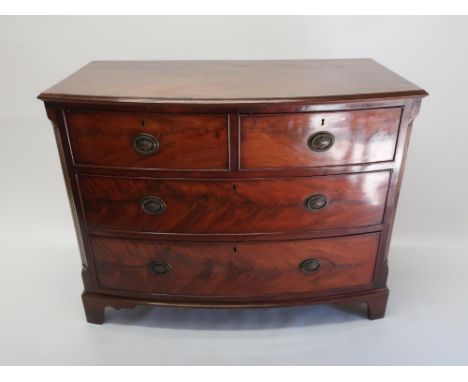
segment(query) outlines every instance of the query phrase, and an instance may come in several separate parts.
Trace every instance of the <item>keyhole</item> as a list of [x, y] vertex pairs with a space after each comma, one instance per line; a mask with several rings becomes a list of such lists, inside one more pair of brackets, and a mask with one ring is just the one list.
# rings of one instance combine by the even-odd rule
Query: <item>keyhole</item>
[[235, 193], [237, 190], [237, 185], [235, 184], [232, 185], [232, 189]]
[[232, 249], [233, 254], [235, 255], [237, 252], [237, 248], [235, 245]]
[[145, 122], [142, 118], [142, 120], [140, 120], [140, 127], [143, 128], [145, 127]]
[[325, 122], [325, 119], [322, 119], [321, 122], [322, 127], [323, 126]]

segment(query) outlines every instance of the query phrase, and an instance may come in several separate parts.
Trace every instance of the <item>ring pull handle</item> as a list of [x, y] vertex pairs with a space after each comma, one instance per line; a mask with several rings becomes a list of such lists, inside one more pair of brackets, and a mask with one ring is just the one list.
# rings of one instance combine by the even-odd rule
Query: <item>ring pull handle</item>
[[318, 271], [320, 268], [321, 264], [320, 260], [314, 258], [310, 258], [302, 261], [299, 265], [300, 270], [305, 273], [312, 273]]
[[321, 194], [315, 194], [306, 198], [304, 202], [304, 206], [310, 211], [314, 212], [322, 210], [327, 207], [328, 203], [328, 200], [326, 196]]
[[311, 135], [308, 140], [308, 145], [311, 150], [315, 152], [323, 152], [329, 150], [333, 146], [335, 139], [334, 135], [325, 131], [321, 131]]
[[162, 198], [151, 196], [150, 196], [143, 198], [140, 202], [140, 206], [145, 213], [149, 214], [158, 215], [164, 212], [166, 208], [165, 202], [161, 199]]
[[149, 268], [151, 272], [157, 275], [163, 275], [169, 273], [172, 269], [171, 265], [169, 263], [162, 261], [154, 261], [149, 264]]
[[140, 133], [135, 135], [132, 142], [132, 145], [135, 151], [141, 154], [145, 155], [149, 155], [154, 153], [158, 151], [159, 147], [159, 142], [156, 137], [150, 134], [146, 133]]

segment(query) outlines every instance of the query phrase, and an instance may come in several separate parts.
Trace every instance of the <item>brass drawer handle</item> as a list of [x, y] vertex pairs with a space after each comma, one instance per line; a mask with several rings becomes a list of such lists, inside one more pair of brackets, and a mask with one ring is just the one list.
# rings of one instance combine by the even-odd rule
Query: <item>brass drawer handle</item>
[[310, 258], [302, 261], [299, 266], [300, 270], [305, 273], [311, 273], [315, 272], [319, 270], [321, 264], [320, 260], [314, 258]]
[[148, 196], [141, 200], [140, 205], [144, 212], [150, 214], [155, 214], [155, 215], [163, 213], [165, 211], [166, 207], [165, 203], [161, 198], [152, 196]]
[[315, 194], [306, 198], [304, 202], [305, 207], [309, 210], [314, 212], [322, 210], [327, 207], [328, 203], [328, 200], [326, 196], [321, 194]]
[[172, 269], [171, 265], [169, 263], [162, 261], [154, 261], [149, 264], [149, 268], [151, 272], [157, 275], [163, 275], [169, 273]]
[[308, 145], [311, 150], [315, 152], [323, 152], [329, 150], [333, 146], [335, 139], [334, 135], [330, 133], [325, 131], [321, 131], [314, 134], [309, 137], [308, 141]]
[[159, 141], [153, 135], [145, 133], [140, 133], [135, 135], [133, 139], [133, 143], [132, 143], [134, 150], [141, 154], [145, 155], [149, 155], [154, 153], [158, 151], [159, 147]]

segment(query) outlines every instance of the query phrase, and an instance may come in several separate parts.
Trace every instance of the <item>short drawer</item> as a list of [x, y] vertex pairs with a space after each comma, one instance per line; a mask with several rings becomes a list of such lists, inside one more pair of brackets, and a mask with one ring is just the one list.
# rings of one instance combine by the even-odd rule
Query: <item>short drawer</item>
[[382, 223], [385, 203], [390, 175], [389, 171], [375, 172], [302, 178], [270, 179], [224, 180], [160, 179], [107, 177], [83, 175], [79, 176], [80, 191], [88, 227], [92, 229], [164, 233], [195, 234], [228, 234], [296, 232], [373, 225]]
[[66, 116], [67, 126], [74, 163], [78, 165], [100, 166], [104, 167], [183, 170], [227, 170], [229, 166], [228, 133], [228, 115], [180, 114], [138, 114], [118, 112], [89, 112], [67, 111]]
[[372, 281], [380, 234], [375, 233], [363, 235], [333, 238], [294, 241], [233, 243], [165, 242], [117, 239], [93, 236], [90, 240], [94, 257], [99, 286], [103, 288], [148, 293], [203, 296], [226, 296], [239, 297], [289, 294], [298, 293], [317, 293], [332, 290], [365, 287], [370, 285]]
[[385, 109], [349, 111], [318, 113], [310, 113], [250, 115], [242, 115], [240, 121], [240, 168], [247, 170], [261, 169], [306, 168], [328, 166], [347, 165], [386, 161], [392, 161], [394, 157], [402, 109], [398, 108]]

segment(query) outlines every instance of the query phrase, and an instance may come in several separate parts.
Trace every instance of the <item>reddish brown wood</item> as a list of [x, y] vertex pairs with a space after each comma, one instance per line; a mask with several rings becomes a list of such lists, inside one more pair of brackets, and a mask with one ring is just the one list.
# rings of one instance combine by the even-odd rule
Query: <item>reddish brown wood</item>
[[358, 294], [354, 294], [345, 299], [342, 299], [334, 301], [337, 305], [347, 305], [361, 303], [365, 303], [367, 307], [367, 317], [371, 320], [382, 318], [385, 316], [386, 307], [389, 293], [389, 291], [387, 287], [379, 289], [374, 289], [373, 293], [365, 294], [366, 295]]
[[78, 240], [82, 265], [82, 276], [85, 290], [95, 290], [97, 286], [93, 258], [90, 250], [86, 226], [81, 208], [80, 198], [76, 180], [73, 174], [74, 169], [72, 165], [71, 156], [67, 142], [65, 127], [64, 122], [62, 118], [63, 114], [62, 109], [47, 107], [47, 115], [52, 123], [56, 140], [67, 192], [69, 198], [72, 215]]
[[[86, 176], [79, 176], [81, 193], [88, 227], [124, 231], [196, 234], [225, 234], [297, 232], [373, 225], [382, 223], [383, 214], [390, 175], [389, 171], [307, 178], [242, 180], [236, 181], [160, 180]], [[143, 211], [139, 203], [147, 196], [161, 197], [167, 209], [159, 215], [152, 215]], [[310, 211], [305, 208], [304, 202], [310, 195], [323, 194], [328, 198], [328, 205], [321, 211]]]
[[[195, 296], [241, 297], [245, 299], [252, 297], [301, 293], [316, 294], [320, 292], [338, 289], [364, 289], [371, 285], [380, 233], [345, 237], [309, 240], [253, 243], [204, 243], [149, 241], [141, 241], [92, 237], [91, 242], [95, 260], [99, 284], [101, 288], [160, 294]], [[151, 261], [162, 261], [170, 265], [172, 269], [166, 275], [154, 274], [148, 269]], [[319, 269], [311, 273], [304, 273], [300, 268], [301, 262], [309, 258], [314, 258], [320, 261]]]
[[[307, 167], [319, 167], [387, 161], [393, 160], [400, 122], [401, 108], [365, 110], [340, 112], [251, 115], [241, 116], [240, 127], [240, 155], [241, 169], [269, 169]], [[308, 138], [320, 132], [326, 132], [334, 135], [334, 144], [326, 152], [315, 152], [308, 147]]]
[[59, 107], [59, 110], [92, 111], [98, 112], [109, 111], [118, 112], [141, 113], [202, 114], [234, 114], [236, 119], [232, 121], [232, 127], [237, 126], [237, 114], [266, 114], [339, 111], [388, 108], [399, 108], [416, 104], [421, 100], [421, 96], [408, 96], [404, 97], [378, 98], [359, 100], [361, 99], [349, 99], [345, 101], [331, 101], [326, 103], [297, 101], [287, 101], [281, 102], [274, 100], [268, 100], [256, 102], [249, 101], [232, 103], [224, 102], [220, 103], [196, 102], [177, 102], [159, 103], [143, 102], [121, 102], [108, 100], [92, 101], [88, 100], [74, 101], [45, 101], [46, 107]]
[[89, 323], [102, 324], [104, 321], [105, 305], [102, 304], [99, 299], [92, 295], [84, 293], [82, 295], [83, 308], [84, 307], [86, 318]]
[[381, 243], [381, 247], [377, 261], [375, 276], [375, 284], [379, 287], [385, 287], [387, 282], [388, 270], [388, 265], [387, 258], [390, 245], [391, 236], [395, 217], [400, 189], [402, 182], [405, 163], [413, 122], [416, 117], [419, 110], [420, 104], [416, 103], [408, 106], [405, 110], [402, 117], [402, 125], [407, 127], [400, 132], [398, 145], [395, 157], [395, 163], [399, 164], [394, 168], [391, 180], [389, 191], [387, 198], [387, 204], [384, 218], [385, 224], [385, 228], [383, 232]]
[[[369, 319], [384, 317], [388, 293], [386, 282], [388, 270], [387, 257], [411, 127], [426, 92], [370, 60], [302, 60], [265, 62], [95, 62], [39, 96], [45, 101], [48, 117], [53, 123], [82, 253], [84, 290], [83, 301], [88, 322], [103, 323], [105, 307], [131, 308], [138, 304], [193, 307], [267, 307], [323, 303], [367, 303]], [[136, 160], [129, 150], [131, 136], [142, 117], [150, 122], [144, 126], [166, 143], [159, 156]], [[335, 148], [312, 157], [303, 142], [317, 127], [331, 130], [337, 139]], [[169, 258], [176, 266], [164, 283], [154, 283], [155, 276], [145, 278], [146, 261], [156, 255]], [[142, 216], [137, 204], [147, 192], [162, 194], [167, 204], [166, 213], [160, 216]], [[307, 284], [293, 265], [312, 254], [325, 258], [322, 273], [312, 273]], [[329, 195], [331, 203], [322, 212], [305, 213], [303, 198], [317, 191]], [[176, 270], [183, 271], [184, 277], [174, 278]]]
[[368, 299], [366, 303], [368, 308], [368, 318], [372, 320], [382, 318], [385, 316], [386, 307], [389, 293], [388, 289], [383, 293]]
[[[106, 307], [112, 307], [116, 309], [131, 309], [138, 305], [145, 305], [157, 307], [180, 307], [196, 309], [199, 308], [247, 308], [251, 309], [258, 308], [284, 307], [291, 306], [308, 305], [328, 303], [333, 303], [337, 305], [358, 304], [365, 303], [379, 299], [385, 298], [384, 296], [388, 295], [388, 288], [377, 289], [340, 293], [336, 293], [329, 296], [322, 296], [303, 298], [290, 298], [283, 300], [263, 300], [251, 302], [241, 299], [236, 301], [227, 299], [208, 301], [199, 302], [194, 299], [188, 299], [184, 297], [176, 296], [172, 296], [167, 300], [159, 297], [155, 298], [154, 296], [147, 298], [133, 297], [129, 297], [122, 294], [117, 295], [88, 292], [83, 294], [84, 298], [91, 298], [103, 309]], [[102, 324], [104, 320], [102, 316], [102, 320], [90, 321], [91, 323]]]
[[41, 94], [40, 98], [44, 100], [67, 101], [99, 101], [151, 103], [158, 102], [162, 103], [200, 101], [212, 103], [225, 102], [233, 103], [250, 101], [255, 102], [276, 100], [281, 101], [321, 102], [356, 99], [369, 99], [427, 95], [425, 91], [370, 59], [349, 59], [345, 60], [287, 60], [253, 61], [100, 61], [92, 62], [71, 76]]
[[103, 324], [104, 320], [105, 310], [106, 307], [112, 307], [116, 309], [131, 309], [135, 308], [137, 304], [134, 301], [126, 299], [115, 299], [107, 297], [106, 296], [94, 293], [84, 292], [82, 295], [82, 299], [85, 312], [86, 318], [89, 323], [98, 324]]
[[[229, 170], [228, 131], [228, 115], [214, 115], [126, 113], [91, 112], [70, 111], [66, 113], [67, 129], [70, 140], [74, 162], [78, 165], [89, 165], [109, 167], [171, 169], [188, 169]], [[159, 149], [153, 154], [142, 154], [136, 151], [132, 145], [133, 138], [140, 133], [151, 134], [159, 143]]]

